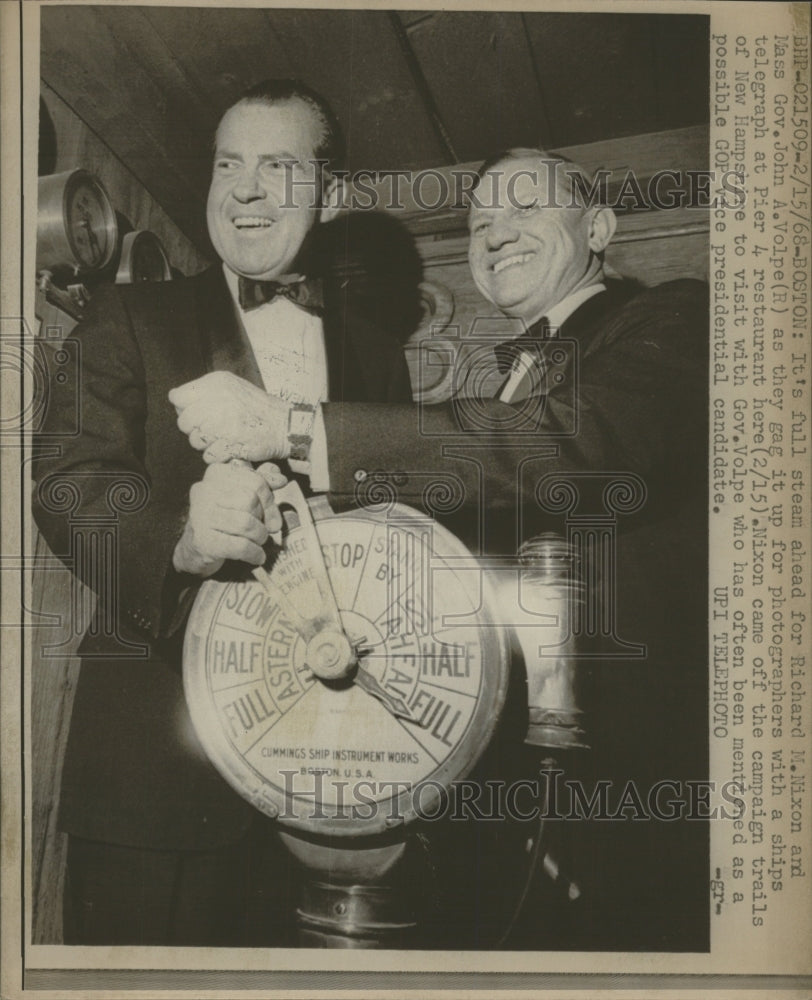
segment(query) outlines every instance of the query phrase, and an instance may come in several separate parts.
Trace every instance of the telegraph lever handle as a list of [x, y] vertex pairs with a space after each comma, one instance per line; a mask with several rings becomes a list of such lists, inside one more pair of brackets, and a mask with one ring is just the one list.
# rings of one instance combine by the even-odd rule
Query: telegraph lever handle
[[[255, 567], [252, 572], [254, 577], [269, 593], [306, 644], [306, 664], [316, 676], [323, 680], [339, 680], [349, 676], [355, 668], [354, 682], [366, 692], [377, 699], [394, 715], [409, 719], [414, 718], [405, 703], [385, 690], [374, 676], [359, 663], [358, 652], [345, 632], [317, 533], [301, 488], [295, 481], [290, 481], [283, 487], [274, 491], [274, 499], [278, 506], [289, 505], [296, 511], [305, 544], [299, 555], [304, 555], [320, 596], [320, 610], [315, 616], [302, 615], [264, 567]], [[284, 548], [284, 539], [273, 539]]]

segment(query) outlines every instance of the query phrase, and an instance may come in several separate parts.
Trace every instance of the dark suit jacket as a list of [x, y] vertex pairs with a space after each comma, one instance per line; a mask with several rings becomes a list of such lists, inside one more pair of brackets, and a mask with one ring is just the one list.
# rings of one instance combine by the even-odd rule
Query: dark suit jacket
[[[611, 810], [630, 780], [644, 800], [656, 782], [707, 778], [707, 470], [708, 298], [705, 284], [684, 279], [639, 292], [615, 285], [583, 304], [562, 326], [559, 337], [576, 341], [579, 365], [547, 393], [538, 431], [500, 435], [498, 427], [516, 408], [483, 397], [473, 409], [452, 403], [431, 406], [330, 403], [325, 409], [332, 490], [349, 503], [360, 483], [386, 479], [405, 503], [424, 507], [431, 485], [446, 476], [450, 491], [436, 515], [475, 551], [504, 555], [515, 552], [518, 542], [543, 530], [565, 531], [565, 517], [544, 512], [537, 498], [536, 485], [546, 475], [574, 476], [588, 503], [575, 513], [601, 513], [602, 477], [589, 497], [589, 474], [634, 473], [645, 484], [645, 501], [635, 513], [618, 514], [615, 560], [601, 584], [616, 606], [615, 637], [645, 646], [645, 657], [595, 661], [587, 691], [591, 752], [579, 766], [579, 776], [591, 788], [598, 779], [611, 782]], [[578, 935], [560, 937], [561, 947], [707, 948], [707, 824], [695, 822], [617, 822], [569, 823], [563, 836], [583, 841], [574, 863], [587, 908]], [[488, 857], [504, 849], [491, 845], [500, 824], [461, 824], [449, 835], [446, 853], [435, 863], [457, 887], [439, 923], [443, 927], [478, 925], [483, 936], [508, 891], [505, 865], [494, 871]], [[515, 751], [525, 735], [520, 698], [505, 715], [495, 767], [498, 776], [534, 775], [542, 753]], [[536, 921], [546, 907], [530, 902], [508, 947], [554, 946], [556, 932], [541, 934]]]
[[[233, 841], [246, 829], [253, 809], [229, 789], [205, 758], [194, 735], [183, 698], [180, 664], [184, 620], [198, 581], [174, 573], [171, 556], [185, 522], [190, 486], [201, 478], [206, 466], [176, 426], [176, 415], [166, 396], [171, 388], [213, 370], [228, 370], [262, 384], [219, 266], [195, 277], [151, 286], [115, 286], [99, 290], [75, 334], [82, 357], [74, 378], [50, 386], [47, 416], [39, 447], [47, 451], [48, 439], [59, 444], [59, 454], [35, 462], [34, 517], [54, 553], [71, 561], [76, 573], [98, 588], [71, 550], [71, 518], [83, 517], [100, 526], [111, 515], [110, 488], [115, 481], [133, 486], [132, 497], [117, 514], [118, 554], [114, 589], [100, 593], [98, 624], [104, 613], [116, 617], [118, 636], [111, 638], [103, 627], [91, 628], [80, 648], [82, 661], [63, 773], [60, 821], [64, 830], [87, 838], [128, 845], [157, 848], [198, 849]], [[354, 314], [336, 289], [325, 289], [325, 323], [330, 399], [349, 403], [364, 400], [388, 405], [412, 398], [408, 375], [400, 343]], [[75, 487], [78, 504], [69, 513], [61, 501], [60, 484]], [[63, 436], [75, 421], [77, 399], [81, 431], [76, 437]], [[121, 642], [145, 645], [147, 651], [136, 658]]]
[[[647, 563], [653, 574], [642, 579], [634, 561], [623, 568], [625, 588], [620, 613], [628, 641], [654, 643], [660, 657], [685, 659], [684, 640], [679, 653], [670, 640], [682, 632], [682, 624], [674, 621], [666, 594], [682, 591], [704, 621], [705, 612], [696, 578], [684, 576], [685, 543], [703, 575], [707, 511], [707, 417], [708, 299], [706, 284], [682, 279], [637, 293], [617, 282], [582, 305], [562, 326], [559, 337], [576, 343], [577, 366], [569, 366], [560, 385], [553, 384], [537, 410], [530, 408], [527, 425], [514, 432], [501, 431], [515, 407], [488, 398], [463, 408], [456, 402], [433, 406], [330, 403], [324, 406], [333, 501], [351, 504], [364, 480], [387, 479], [403, 503], [425, 508], [431, 485], [445, 479], [455, 498], [438, 504], [435, 513], [477, 553], [511, 555], [522, 541], [543, 530], [560, 529], [564, 521], [541, 508], [536, 492], [540, 479], [553, 474], [578, 477], [578, 489], [598, 514], [605, 473], [632, 473], [643, 480], [646, 495], [639, 512], [617, 516], [618, 529], [625, 540], [618, 555], [651, 553]], [[586, 473], [595, 474], [597, 493], [590, 498]], [[637, 612], [640, 600], [646, 605], [645, 614]]]

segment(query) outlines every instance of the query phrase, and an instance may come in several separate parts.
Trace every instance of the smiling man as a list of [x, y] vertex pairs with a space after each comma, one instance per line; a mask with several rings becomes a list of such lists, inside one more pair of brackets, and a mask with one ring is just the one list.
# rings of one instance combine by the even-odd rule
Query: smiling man
[[575, 295], [578, 304], [598, 290], [603, 277], [603, 253], [617, 228], [614, 212], [605, 205], [583, 206], [570, 177], [584, 174], [579, 168], [536, 151], [518, 149], [483, 165], [479, 172], [481, 197], [473, 199], [469, 220], [469, 261], [474, 281], [481, 293], [507, 315], [515, 316], [530, 325]]
[[[78, 650], [82, 661], [62, 779], [60, 826], [69, 836], [64, 912], [65, 942], [80, 944], [262, 944], [290, 942], [289, 863], [276, 870], [273, 894], [260, 880], [270, 836], [251, 806], [233, 792], [206, 759], [192, 731], [179, 674], [184, 626], [197, 583], [221, 569], [227, 559], [257, 565], [265, 559], [262, 546], [280, 523], [271, 492], [285, 478], [273, 465], [218, 464], [212, 447], [219, 432], [227, 434], [242, 458], [257, 457], [257, 439], [286, 462], [285, 472], [307, 477], [324, 432], [318, 407], [324, 401], [406, 402], [412, 396], [400, 342], [355, 314], [345, 297], [311, 279], [312, 237], [332, 215], [342, 147], [338, 124], [326, 101], [298, 81], [270, 80], [252, 87], [223, 117], [217, 131], [207, 214], [210, 239], [222, 262], [199, 275], [160, 284], [100, 287], [74, 335], [82, 347], [77, 379], [52, 385], [44, 437], [60, 443], [36, 464], [35, 517], [53, 552], [82, 567], [81, 555], [71, 551], [71, 521], [64, 507], [52, 500], [63, 487], [77, 492], [85, 518], [107, 524], [111, 483], [126, 483], [138, 499], [117, 523], [118, 560], [114, 574], [100, 585], [89, 570], [84, 579], [99, 592], [97, 617]], [[225, 412], [223, 401], [240, 401], [252, 415], [247, 425]], [[67, 437], [79, 399], [81, 434]], [[250, 919], [250, 899], [262, 901], [261, 919]], [[180, 431], [170, 396], [182, 413]]]
[[[300, 255], [309, 232], [329, 211], [318, 204], [318, 165], [315, 152], [321, 146], [324, 124], [315, 113], [302, 114], [302, 99], [270, 103], [246, 97], [225, 114], [217, 130], [215, 154], [207, 205], [208, 230], [215, 250], [231, 271], [247, 277], [269, 280], [290, 272]], [[325, 199], [335, 185], [326, 178], [322, 188]]]

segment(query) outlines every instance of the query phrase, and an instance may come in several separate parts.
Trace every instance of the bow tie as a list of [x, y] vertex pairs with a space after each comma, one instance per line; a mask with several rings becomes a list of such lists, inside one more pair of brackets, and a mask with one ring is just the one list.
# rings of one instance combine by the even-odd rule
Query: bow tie
[[320, 282], [310, 279], [303, 279], [287, 282], [269, 280], [261, 281], [239, 276], [238, 283], [238, 297], [241, 308], [245, 311], [249, 311], [271, 301], [278, 296], [287, 298], [303, 308], [313, 312], [319, 311], [324, 307]]
[[511, 371], [515, 362], [524, 351], [539, 351], [540, 342], [548, 338], [550, 330], [550, 325], [546, 317], [543, 317], [531, 325], [524, 334], [517, 338], [500, 343], [494, 347], [498, 370], [500, 374], [506, 374]]

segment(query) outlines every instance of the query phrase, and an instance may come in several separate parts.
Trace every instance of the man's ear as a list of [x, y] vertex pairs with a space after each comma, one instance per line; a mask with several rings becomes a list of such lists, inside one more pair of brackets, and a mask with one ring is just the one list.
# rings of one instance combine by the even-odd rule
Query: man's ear
[[595, 254], [600, 253], [607, 247], [614, 235], [617, 224], [616, 215], [611, 208], [604, 206], [598, 206], [592, 209], [589, 234], [589, 247]]
[[323, 187], [322, 204], [319, 210], [319, 222], [325, 223], [333, 220], [344, 207], [345, 186], [343, 177], [337, 177], [329, 173], [325, 172], [323, 179]]

